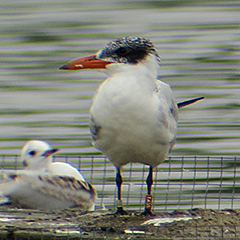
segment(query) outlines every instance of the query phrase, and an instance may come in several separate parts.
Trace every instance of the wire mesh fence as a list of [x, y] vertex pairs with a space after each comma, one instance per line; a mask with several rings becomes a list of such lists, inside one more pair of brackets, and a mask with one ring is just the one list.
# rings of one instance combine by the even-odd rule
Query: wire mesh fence
[[[155, 169], [154, 176], [154, 183], [152, 191], [153, 197], [153, 211], [198, 208], [208, 208], [221, 210], [226, 208], [233, 209], [239, 208], [240, 204], [240, 178], [239, 157], [188, 156], [186, 157], [180, 156], [174, 156], [168, 158], [165, 162]], [[93, 184], [98, 193], [97, 207], [103, 204], [108, 208], [114, 208], [116, 196], [115, 175], [115, 168], [104, 156], [55, 156], [54, 161], [67, 162], [79, 169], [87, 181]], [[148, 167], [141, 164], [128, 164], [122, 170], [123, 181], [122, 194], [123, 203], [126, 208], [130, 210], [143, 210], [146, 192], [147, 190], [145, 182], [148, 172]], [[0, 164], [2, 169], [22, 169], [21, 162], [19, 156], [2, 156]]]
[[[154, 183], [152, 191], [153, 197], [153, 211], [158, 213], [154, 221], [166, 222], [159, 224], [146, 225], [146, 219], [135, 216], [124, 217], [125, 224], [121, 226], [114, 221], [122, 221], [121, 217], [117, 218], [98, 211], [85, 215], [79, 215], [74, 209], [69, 212], [48, 212], [34, 210], [12, 209], [0, 209], [0, 239], [39, 239], [43, 240], [50, 239], [173, 239], [199, 239], [206, 239], [210, 240], [217, 239], [240, 239], [239, 211], [233, 209], [238, 209], [240, 201], [239, 193], [240, 181], [240, 170], [239, 157], [199, 156], [172, 156], [154, 170]], [[115, 168], [104, 156], [60, 156], [56, 155], [53, 161], [68, 162], [81, 171], [87, 181], [92, 182], [98, 193], [97, 209], [103, 204], [108, 208], [114, 208], [116, 196], [115, 175]], [[145, 195], [147, 190], [145, 180], [148, 174], [148, 167], [141, 164], [128, 164], [122, 169], [123, 181], [122, 196], [125, 208], [129, 211], [142, 211], [144, 207]], [[0, 165], [2, 169], [22, 169], [20, 156], [1, 156]], [[101, 225], [95, 225], [100, 218], [102, 222]], [[169, 219], [172, 221], [173, 225], [168, 225]], [[211, 209], [225, 210], [218, 212]], [[134, 223], [130, 218], [137, 219]], [[175, 222], [179, 221], [177, 226]], [[203, 210], [210, 209], [210, 211]]]

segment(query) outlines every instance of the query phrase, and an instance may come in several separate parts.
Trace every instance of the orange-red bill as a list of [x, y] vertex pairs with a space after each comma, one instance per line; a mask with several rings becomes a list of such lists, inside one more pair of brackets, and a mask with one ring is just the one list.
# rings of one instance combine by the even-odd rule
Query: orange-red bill
[[97, 59], [95, 55], [91, 56], [89, 56], [77, 59], [61, 67], [60, 68], [60, 69], [65, 70], [73, 70], [90, 69], [102, 69], [106, 68], [107, 65], [111, 63], [112, 62], [109, 62]]

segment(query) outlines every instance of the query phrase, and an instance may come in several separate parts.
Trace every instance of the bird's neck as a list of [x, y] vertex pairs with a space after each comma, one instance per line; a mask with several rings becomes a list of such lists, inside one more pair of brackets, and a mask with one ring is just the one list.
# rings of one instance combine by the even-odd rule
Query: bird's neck
[[47, 159], [45, 158], [40, 159], [40, 160], [35, 163], [33, 163], [27, 167], [25, 168], [27, 169], [34, 170], [38, 170], [47, 169], [51, 163], [52, 161], [52, 157], [48, 157]]
[[122, 81], [122, 84], [132, 84], [128, 82], [130, 81], [136, 81], [137, 79], [137, 84], [141, 85], [141, 87], [147, 90], [149, 89], [151, 93], [156, 87], [156, 82], [157, 72], [159, 67], [154, 56], [152, 56], [152, 55], [137, 64], [122, 64], [124, 63], [116, 64], [110, 64], [107, 68], [107, 75], [108, 75], [110, 79], [114, 79], [117, 81]]

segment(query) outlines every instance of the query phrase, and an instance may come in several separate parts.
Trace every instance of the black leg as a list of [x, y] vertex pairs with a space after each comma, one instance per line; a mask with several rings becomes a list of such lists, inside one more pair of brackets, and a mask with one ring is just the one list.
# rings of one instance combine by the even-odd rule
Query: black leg
[[118, 194], [118, 199], [116, 203], [117, 207], [117, 210], [115, 214], [125, 215], [128, 213], [123, 209], [121, 197], [121, 192], [122, 182], [123, 182], [122, 180], [121, 171], [119, 167], [117, 167], [116, 170], [117, 170], [116, 177], [116, 182]]
[[117, 168], [116, 178], [116, 182], [118, 193], [118, 200], [121, 200], [121, 191], [122, 181], [123, 183], [120, 169], [121, 168]]
[[149, 196], [151, 194], [151, 190], [153, 182], [153, 169], [151, 165], [149, 168], [149, 174], [146, 180], [146, 182]]
[[152, 199], [151, 190], [153, 182], [153, 169], [151, 165], [149, 168], [149, 172], [148, 176], [146, 180], [147, 187], [147, 191], [148, 195], [146, 195], [145, 205], [145, 209], [143, 213], [141, 214], [144, 215], [153, 215], [151, 211], [152, 205]]

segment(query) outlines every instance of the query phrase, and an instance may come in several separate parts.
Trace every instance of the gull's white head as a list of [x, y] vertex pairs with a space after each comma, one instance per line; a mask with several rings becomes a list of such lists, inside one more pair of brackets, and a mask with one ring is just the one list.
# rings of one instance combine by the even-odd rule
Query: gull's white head
[[52, 155], [58, 151], [59, 151], [59, 149], [53, 148], [51, 148], [49, 144], [43, 141], [35, 140], [31, 140], [26, 143], [22, 149], [21, 154], [22, 163], [23, 165], [26, 169], [37, 170], [48, 167], [50, 163], [51, 165], [52, 159]]

